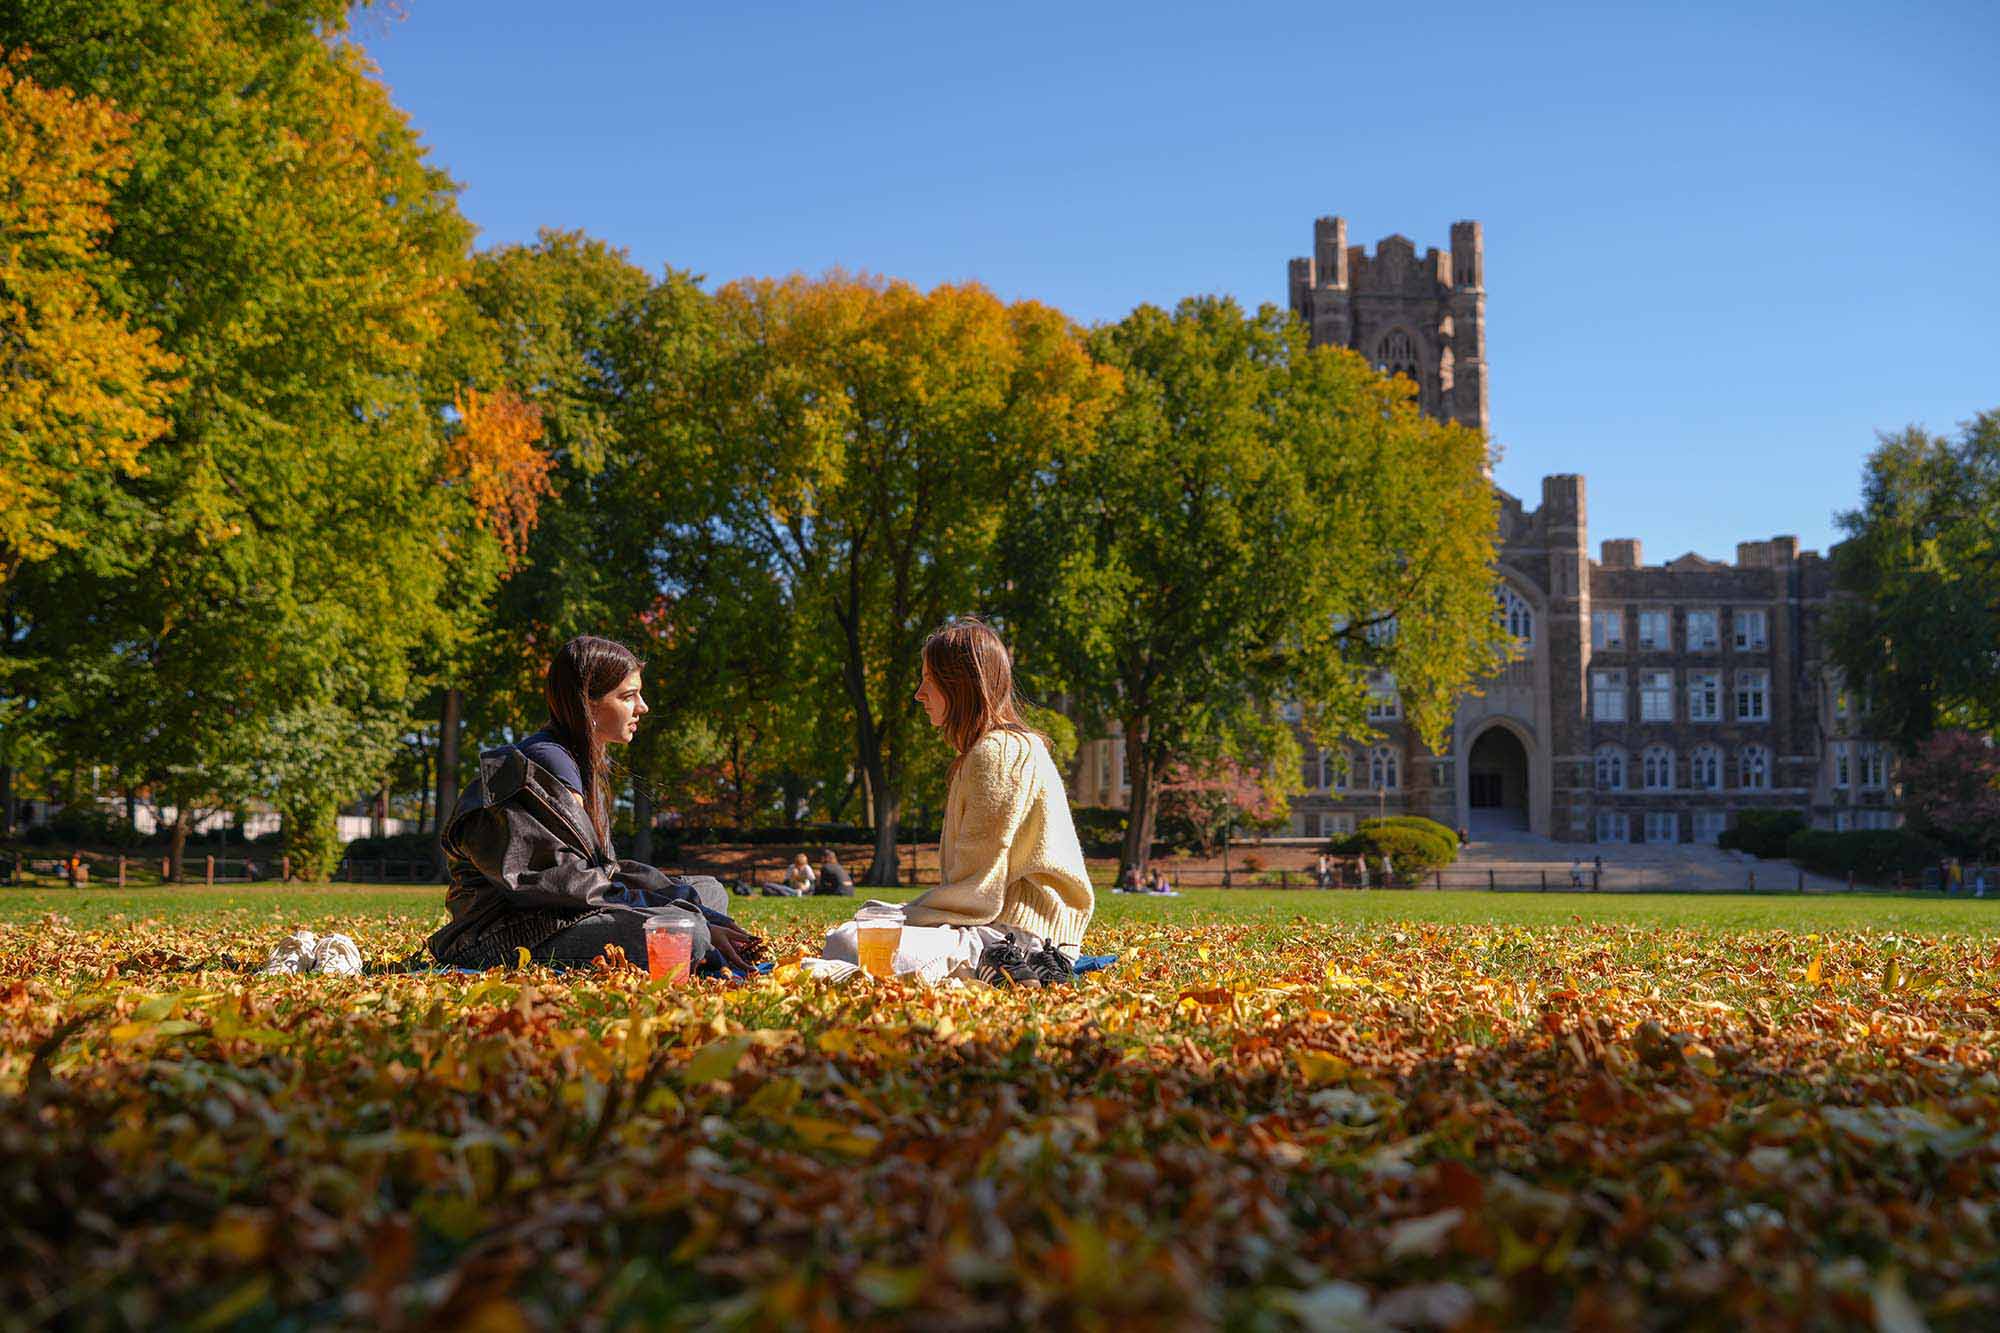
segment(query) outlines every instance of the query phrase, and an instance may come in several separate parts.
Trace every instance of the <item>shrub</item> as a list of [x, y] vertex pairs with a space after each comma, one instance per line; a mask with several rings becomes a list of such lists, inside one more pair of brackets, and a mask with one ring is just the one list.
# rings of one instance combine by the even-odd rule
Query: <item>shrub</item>
[[1456, 835], [1441, 824], [1417, 817], [1401, 816], [1364, 821], [1354, 834], [1334, 841], [1329, 848], [1337, 854], [1368, 856], [1371, 871], [1385, 852], [1391, 859], [1395, 882], [1405, 885], [1414, 884], [1424, 875], [1454, 863], [1459, 850]]
[[1888, 878], [1898, 872], [1917, 873], [1935, 862], [1941, 854], [1938, 845], [1908, 829], [1833, 831], [1807, 828], [1794, 832], [1787, 841], [1786, 854], [1795, 862], [1814, 872], [1831, 875], [1855, 874], [1870, 879]]
[[1738, 812], [1735, 824], [1721, 833], [1717, 843], [1723, 849], [1744, 851], [1764, 859], [1780, 858], [1788, 855], [1788, 841], [1792, 835], [1806, 828], [1808, 823], [1802, 813], [1791, 810], [1745, 810]]
[[1115, 855], [1120, 850], [1127, 826], [1127, 814], [1124, 810], [1100, 806], [1076, 806], [1072, 811], [1075, 828], [1086, 855], [1097, 856]]
[[340, 859], [341, 845], [338, 835], [337, 802], [322, 797], [300, 795], [287, 801], [282, 810], [285, 854], [290, 857], [292, 875], [298, 879], [309, 881], [325, 880], [331, 876]]

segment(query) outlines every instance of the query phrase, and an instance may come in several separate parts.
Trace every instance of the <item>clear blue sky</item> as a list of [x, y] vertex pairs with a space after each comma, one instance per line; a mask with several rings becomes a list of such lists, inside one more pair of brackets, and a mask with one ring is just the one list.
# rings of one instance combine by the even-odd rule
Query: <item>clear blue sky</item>
[[1036, 297], [1087, 323], [1200, 292], [1283, 304], [1287, 259], [1308, 253], [1314, 216], [1344, 214], [1353, 244], [1395, 233], [1444, 249], [1453, 219], [1485, 223], [1491, 405], [1501, 484], [1534, 505], [1544, 473], [1586, 473], [1592, 538], [1639, 536], [1652, 562], [1688, 551], [1733, 558], [1734, 542], [1788, 531], [1824, 551], [1877, 432], [1917, 422], [1940, 432], [2000, 401], [2000, 10], [1993, 0], [1798, 3], [1297, 5], [1018, 4], [1006, 6], [403, 0], [402, 20], [363, 16], [359, 32], [491, 245], [531, 239], [539, 227], [580, 228], [626, 248], [639, 264], [690, 269], [712, 280], [843, 266], [930, 284], [976, 278], [1007, 298]]

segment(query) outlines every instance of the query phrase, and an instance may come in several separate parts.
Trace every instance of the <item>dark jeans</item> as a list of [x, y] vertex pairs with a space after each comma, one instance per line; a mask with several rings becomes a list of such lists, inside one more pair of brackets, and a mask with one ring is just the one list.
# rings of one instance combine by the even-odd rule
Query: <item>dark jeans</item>
[[570, 923], [561, 932], [529, 950], [531, 960], [538, 963], [568, 965], [588, 964], [604, 954], [607, 945], [615, 943], [623, 949], [627, 963], [642, 968], [648, 965], [644, 929], [648, 913], [623, 908], [609, 907], [588, 914]]

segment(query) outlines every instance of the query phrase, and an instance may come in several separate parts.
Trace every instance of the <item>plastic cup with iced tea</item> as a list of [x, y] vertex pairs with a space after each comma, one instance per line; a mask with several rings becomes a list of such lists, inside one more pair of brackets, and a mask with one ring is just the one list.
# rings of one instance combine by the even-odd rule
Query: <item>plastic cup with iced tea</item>
[[901, 912], [893, 908], [887, 911], [865, 908], [856, 917], [856, 936], [859, 965], [864, 972], [877, 977], [888, 977], [894, 975], [894, 958], [900, 943], [903, 925]]
[[699, 923], [692, 913], [676, 910], [651, 916], [645, 926], [647, 965], [650, 978], [676, 981], [685, 980], [691, 973], [693, 944]]

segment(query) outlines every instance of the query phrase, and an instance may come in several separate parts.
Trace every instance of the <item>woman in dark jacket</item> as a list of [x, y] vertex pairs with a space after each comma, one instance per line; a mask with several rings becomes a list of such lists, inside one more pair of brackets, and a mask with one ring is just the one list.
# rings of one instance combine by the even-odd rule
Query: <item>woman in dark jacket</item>
[[724, 914], [728, 895], [714, 878], [671, 877], [644, 863], [614, 858], [609, 835], [610, 795], [606, 745], [629, 743], [647, 709], [641, 693], [641, 664], [628, 648], [609, 640], [584, 635], [565, 644], [550, 665], [544, 688], [550, 716], [544, 728], [520, 742], [481, 753], [478, 776], [465, 788], [441, 838], [451, 878], [446, 904], [451, 920], [427, 942], [440, 964], [486, 968], [514, 961], [525, 947], [532, 962], [586, 964], [617, 943], [629, 964], [645, 965], [644, 925], [649, 916], [665, 911], [693, 913], [703, 922], [693, 950], [697, 961], [711, 953], [736, 970], [746, 970], [762, 945]]

